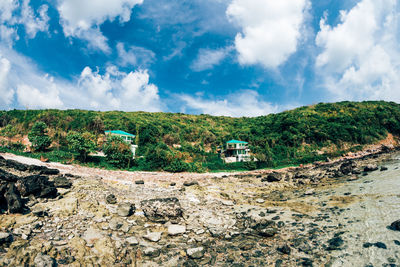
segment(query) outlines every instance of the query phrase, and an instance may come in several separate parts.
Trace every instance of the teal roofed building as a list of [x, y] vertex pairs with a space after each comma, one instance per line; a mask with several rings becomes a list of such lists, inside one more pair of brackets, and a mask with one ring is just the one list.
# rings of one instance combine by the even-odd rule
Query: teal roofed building
[[226, 143], [226, 148], [224, 152], [224, 159], [226, 163], [238, 162], [251, 161], [252, 159], [251, 155], [250, 154], [250, 150], [248, 146], [248, 142], [237, 140], [231, 140], [227, 142]]
[[138, 146], [136, 145], [135, 144], [135, 140], [136, 136], [130, 133], [120, 130], [107, 130], [109, 131], [105, 131], [105, 135], [108, 136], [118, 136], [131, 145], [131, 150], [133, 153], [133, 157], [135, 157], [135, 153]]

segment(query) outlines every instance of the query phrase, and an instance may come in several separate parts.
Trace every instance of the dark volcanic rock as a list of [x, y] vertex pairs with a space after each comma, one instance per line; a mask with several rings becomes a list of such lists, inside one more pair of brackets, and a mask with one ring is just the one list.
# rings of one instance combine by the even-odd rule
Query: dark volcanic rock
[[5, 165], [10, 168], [12, 168], [19, 171], [27, 171], [28, 169], [28, 165], [20, 163], [14, 160], [6, 160], [6, 164]]
[[30, 176], [28, 176], [24, 178], [19, 179], [16, 185], [21, 195], [25, 197], [30, 195], [31, 194], [37, 197], [56, 197], [57, 193], [57, 190], [53, 182], [50, 182], [46, 176], [34, 175]]
[[117, 200], [114, 194], [109, 194], [111, 195], [107, 195], [106, 200], [107, 203], [110, 204], [116, 204], [117, 202]]
[[196, 181], [186, 181], [182, 184], [185, 186], [190, 186], [196, 185], [200, 184]]
[[369, 172], [378, 170], [378, 166], [375, 164], [368, 164], [368, 165], [364, 167], [364, 172]]
[[158, 198], [156, 199], [145, 200], [141, 201], [141, 207], [145, 215], [150, 221], [164, 223], [171, 219], [175, 220], [182, 216], [183, 212], [179, 200], [176, 198]]
[[1, 169], [0, 170], [0, 181], [15, 182], [19, 179], [18, 178], [17, 176], [7, 172]]
[[284, 254], [290, 255], [291, 251], [291, 248], [286, 244], [282, 246], [277, 248], [277, 252], [278, 251]]
[[339, 169], [340, 169], [341, 173], [345, 175], [348, 175], [352, 173], [353, 169], [355, 166], [354, 167], [354, 162], [350, 160], [348, 161], [346, 161], [343, 163], [342, 164]]
[[364, 243], [363, 246], [365, 248], [369, 248], [374, 246], [378, 248], [385, 249], [387, 249], [387, 247], [384, 243], [380, 242], [372, 243], [366, 242], [368, 243]]
[[340, 250], [342, 245], [344, 244], [344, 242], [342, 238], [340, 237], [335, 237], [329, 240], [328, 241], [328, 245], [327, 250]]
[[142, 180], [137, 180], [136, 179], [135, 184], [139, 185], [143, 185], [144, 183], [144, 181]]
[[271, 173], [264, 179], [262, 180], [269, 182], [277, 182], [282, 180], [283, 179], [283, 175], [281, 173], [273, 172]]
[[66, 177], [62, 176], [56, 176], [58, 177], [54, 178], [54, 186], [58, 188], [69, 188], [73, 185], [72, 184]]
[[61, 172], [57, 169], [51, 169], [47, 168], [40, 171], [41, 176], [42, 175], [57, 175]]
[[389, 169], [385, 166], [381, 166], [380, 169], [380, 171], [386, 171]]
[[4, 199], [5, 199], [7, 204], [8, 210], [11, 213], [20, 213], [22, 212], [24, 207], [20, 194], [13, 184], [9, 184], [8, 187], [8, 188], [4, 195]]
[[398, 220], [394, 222], [389, 226], [388, 225], [388, 229], [396, 231], [400, 231], [400, 220]]

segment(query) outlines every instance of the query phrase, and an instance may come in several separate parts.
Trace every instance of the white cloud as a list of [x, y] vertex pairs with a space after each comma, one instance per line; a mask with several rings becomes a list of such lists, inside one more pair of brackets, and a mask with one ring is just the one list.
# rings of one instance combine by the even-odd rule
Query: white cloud
[[50, 87], [48, 88], [41, 88], [40, 90], [32, 86], [26, 84], [22, 84], [17, 86], [17, 98], [20, 105], [26, 108], [32, 109], [49, 108], [63, 108], [63, 103], [60, 98], [58, 89], [55, 84], [51, 81], [49, 81]]
[[354, 100], [377, 99], [400, 101], [400, 48], [398, 44], [400, 35], [399, 28], [400, 16], [396, 0], [384, 0], [380, 1], [362, 0], [348, 12], [341, 11], [340, 23], [334, 27], [326, 24], [326, 18], [321, 19], [320, 25], [321, 29], [316, 38], [316, 44], [323, 49], [316, 59], [316, 66], [324, 81], [324, 85], [337, 100]]
[[142, 4], [144, 0], [115, 0], [111, 1], [105, 0], [92, 0], [88, 1], [74, 0], [60, 0], [59, 3], [58, 10], [60, 14], [61, 22], [65, 36], [69, 37], [69, 36], [83, 39], [89, 42], [93, 48], [99, 49], [105, 52], [109, 52], [110, 48], [107, 44], [107, 40], [100, 31], [99, 26], [108, 20], [113, 22], [118, 16], [120, 24], [130, 20], [132, 9], [135, 5]]
[[126, 66], [146, 67], [147, 66], [153, 62], [155, 58], [155, 56], [154, 52], [145, 48], [141, 47], [134, 46], [130, 46], [128, 50], [125, 50], [125, 47], [123, 43], [118, 43], [116, 47], [117, 47], [118, 57], [120, 58], [118, 59], [120, 65], [125, 67]]
[[26, 32], [30, 38], [34, 38], [39, 31], [44, 31], [42, 32], [48, 31], [48, 27], [49, 27], [48, 23], [49, 19], [48, 14], [47, 16], [48, 6], [46, 5], [42, 5], [38, 10], [39, 15], [35, 16], [34, 12], [30, 6], [30, 4], [29, 6], [30, 0], [24, 0], [22, 6], [20, 23], [25, 25]]
[[103, 110], [146, 111], [161, 111], [162, 107], [158, 93], [158, 88], [153, 84], [149, 83], [149, 76], [147, 71], [143, 71], [141, 70], [127, 73], [121, 72], [115, 67], [109, 67], [104, 75], [99, 74], [98, 71], [94, 72], [87, 66], [82, 72], [78, 84], [79, 92], [86, 92], [89, 105], [86, 107], [93, 109]]
[[18, 6], [18, 4], [17, 0], [3, 0], [1, 1], [0, 2], [0, 22], [12, 21], [12, 15], [14, 11]]
[[232, 49], [232, 47], [226, 47], [228, 48], [215, 49], [217, 50], [209, 49], [200, 49], [198, 53], [197, 57], [192, 63], [190, 67], [193, 71], [197, 71], [198, 72], [206, 70], [211, 69], [216, 65], [219, 65], [228, 55]]
[[0, 107], [6, 107], [11, 104], [14, 94], [14, 90], [10, 88], [9, 87], [9, 82], [8, 82], [11, 65], [9, 61], [5, 58], [0, 57], [0, 96], [1, 94], [0, 101]]
[[200, 95], [195, 97], [185, 94], [179, 95], [179, 99], [185, 103], [184, 110], [194, 110], [198, 112], [218, 116], [222, 116], [243, 117], [241, 116], [252, 117], [266, 115], [271, 113], [275, 113], [279, 111], [279, 107], [268, 102], [259, 99], [262, 97], [255, 91], [251, 90], [243, 90], [220, 99], [208, 99], [204, 98]]
[[310, 4], [307, 0], [233, 0], [226, 12], [231, 21], [237, 23], [242, 29], [242, 33], [237, 34], [235, 40], [235, 45], [236, 49], [239, 54], [239, 62], [244, 65], [260, 64], [267, 68], [275, 68], [279, 66], [287, 60], [289, 56], [296, 52], [305, 18], [306, 12]]

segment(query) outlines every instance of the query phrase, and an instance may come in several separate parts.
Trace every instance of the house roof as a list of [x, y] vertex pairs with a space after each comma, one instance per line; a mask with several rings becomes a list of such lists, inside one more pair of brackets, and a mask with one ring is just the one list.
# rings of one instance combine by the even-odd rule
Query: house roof
[[131, 137], [135, 137], [135, 135], [119, 130], [108, 130], [110, 131], [105, 131], [106, 134], [109, 133], [120, 135], [130, 136]]
[[236, 140], [231, 140], [226, 143], [230, 144], [248, 144], [248, 142]]

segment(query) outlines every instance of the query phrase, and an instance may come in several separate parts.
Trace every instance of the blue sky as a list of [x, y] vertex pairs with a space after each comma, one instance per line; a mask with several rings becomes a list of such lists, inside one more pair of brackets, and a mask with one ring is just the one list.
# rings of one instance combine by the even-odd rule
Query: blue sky
[[400, 102], [400, 9], [396, 0], [351, 0], [343, 1], [317, 0], [188, 0], [90, 0], [1, 0], [0, 6], [0, 109], [78, 108], [94, 110], [157, 111], [236, 116], [257, 116], [281, 111], [303, 105], [344, 100], [387, 100]]

